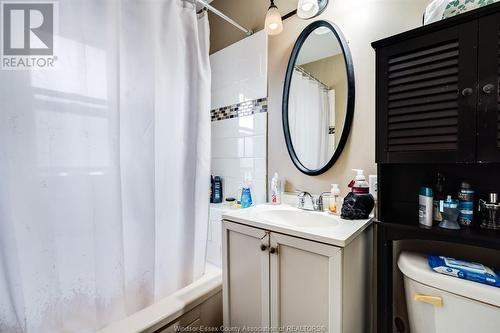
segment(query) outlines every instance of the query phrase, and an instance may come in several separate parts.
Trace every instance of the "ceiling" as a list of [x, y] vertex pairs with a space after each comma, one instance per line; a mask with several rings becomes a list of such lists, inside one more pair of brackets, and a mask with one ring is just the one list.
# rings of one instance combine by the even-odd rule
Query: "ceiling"
[[[263, 29], [264, 22], [267, 10], [270, 4], [270, 0], [213, 0], [210, 4], [240, 24], [245, 27], [251, 29], [255, 32]], [[246, 37], [244, 32], [241, 31], [212, 13], [209, 13], [210, 29], [210, 43], [211, 41], [210, 53], [213, 53], [229, 45]], [[274, 1], [282, 16], [286, 15], [296, 9], [298, 0], [276, 0]]]

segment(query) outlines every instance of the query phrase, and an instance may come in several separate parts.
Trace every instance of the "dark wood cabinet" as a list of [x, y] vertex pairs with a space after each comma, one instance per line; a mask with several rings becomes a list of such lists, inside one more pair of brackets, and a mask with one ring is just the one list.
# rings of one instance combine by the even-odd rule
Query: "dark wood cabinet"
[[[400, 327], [401, 321], [394, 317], [393, 275], [397, 268], [393, 246], [394, 241], [409, 240], [424, 242], [434, 241], [477, 246], [500, 250], [500, 231], [490, 231], [479, 228], [481, 216], [477, 210], [478, 198], [486, 199], [491, 192], [500, 193], [500, 2], [464, 14], [383, 39], [372, 44], [376, 50], [376, 159], [378, 164], [377, 243], [377, 333], [394, 332], [396, 321]], [[475, 191], [476, 204], [473, 225], [459, 230], [445, 230], [435, 226], [429, 229], [420, 227], [418, 221], [418, 192], [421, 186], [434, 186], [438, 172], [445, 176], [444, 192], [455, 197], [461, 182], [467, 181]]]
[[477, 162], [500, 162], [500, 12], [480, 19], [478, 29], [478, 74], [477, 131]]
[[417, 29], [373, 43], [376, 50], [377, 78], [377, 151], [376, 155], [377, 163], [449, 163], [500, 162], [500, 103], [499, 71], [500, 57], [500, 13], [481, 17], [467, 16], [449, 24], [436, 24]]

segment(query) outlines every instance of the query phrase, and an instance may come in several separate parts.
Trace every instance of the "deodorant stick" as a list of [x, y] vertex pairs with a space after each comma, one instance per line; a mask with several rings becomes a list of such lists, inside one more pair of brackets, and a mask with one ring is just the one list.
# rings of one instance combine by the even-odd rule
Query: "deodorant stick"
[[433, 192], [432, 188], [426, 187], [421, 187], [419, 195], [419, 223], [424, 226], [428, 227], [432, 227], [433, 217]]

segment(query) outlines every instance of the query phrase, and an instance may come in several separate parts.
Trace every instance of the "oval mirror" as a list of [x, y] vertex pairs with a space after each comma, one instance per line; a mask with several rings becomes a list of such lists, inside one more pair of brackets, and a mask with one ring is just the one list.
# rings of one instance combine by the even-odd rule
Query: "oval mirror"
[[320, 20], [312, 23], [305, 28], [299, 36], [292, 51], [288, 65], [285, 80], [283, 98], [283, 126], [286, 143], [292, 161], [299, 170], [308, 175], [318, 175], [328, 170], [340, 156], [348, 137], [353, 117], [355, 89], [354, 84], [354, 75], [352, 61], [348, 46], [340, 30], [331, 22]]

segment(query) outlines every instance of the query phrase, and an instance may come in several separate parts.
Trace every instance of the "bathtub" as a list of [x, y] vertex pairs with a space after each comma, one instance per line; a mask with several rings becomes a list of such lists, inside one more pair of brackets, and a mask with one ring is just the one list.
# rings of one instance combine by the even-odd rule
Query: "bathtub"
[[154, 304], [122, 320], [113, 323], [96, 333], [165, 333], [176, 332], [177, 327], [201, 326], [210, 327], [220, 327], [222, 324], [222, 279], [221, 268], [207, 263], [205, 273], [201, 278], [182, 289]]

